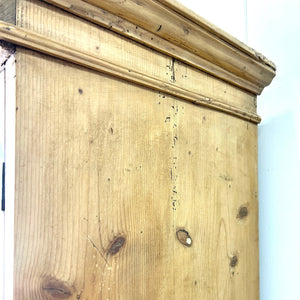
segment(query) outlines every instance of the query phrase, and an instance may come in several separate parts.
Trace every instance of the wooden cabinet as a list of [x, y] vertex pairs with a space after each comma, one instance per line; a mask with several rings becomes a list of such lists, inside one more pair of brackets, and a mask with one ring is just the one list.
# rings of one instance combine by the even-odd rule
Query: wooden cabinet
[[16, 25], [1, 21], [0, 38], [15, 45], [15, 139], [14, 254], [14, 299], [204, 299], [251, 300], [259, 298], [258, 246], [257, 135], [257, 124], [261, 121], [256, 112], [256, 98], [275, 75], [275, 66], [261, 55], [171, 0], [129, 0], [125, 1], [85, 0], [18, 0], [15, 12]]

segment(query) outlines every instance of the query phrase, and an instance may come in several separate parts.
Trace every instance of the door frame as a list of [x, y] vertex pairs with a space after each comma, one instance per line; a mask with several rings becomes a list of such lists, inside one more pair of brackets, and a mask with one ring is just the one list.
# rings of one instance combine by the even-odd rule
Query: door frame
[[0, 288], [1, 295], [0, 299], [13, 299], [13, 281], [14, 259], [14, 210], [15, 188], [15, 129], [16, 99], [16, 87], [15, 56], [13, 53], [0, 68], [1, 75], [2, 75], [0, 80], [5, 80], [1, 82], [1, 86], [4, 87], [4, 91], [1, 95], [0, 101], [4, 103], [4, 150], [5, 172], [5, 211], [1, 209], [0, 226], [0, 237], [3, 242], [0, 249], [1, 263]]

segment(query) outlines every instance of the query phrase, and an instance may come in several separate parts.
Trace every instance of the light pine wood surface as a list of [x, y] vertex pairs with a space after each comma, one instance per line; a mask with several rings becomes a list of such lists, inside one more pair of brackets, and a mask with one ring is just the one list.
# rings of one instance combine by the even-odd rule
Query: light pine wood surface
[[151, 300], [158, 299], [259, 300], [257, 153], [257, 124], [261, 121], [256, 112], [256, 98], [275, 75], [275, 65], [258, 53], [183, 7], [175, 1], [163, 0], [108, 0], [17, 0], [15, 15], [16, 25], [0, 17], [0, 39], [15, 44], [16, 106], [14, 257], [14, 300], [94, 299]]
[[[225, 114], [199, 107], [176, 98], [138, 86], [26, 50], [17, 50], [17, 76], [16, 154], [15, 263], [15, 299], [245, 299], [258, 299], [258, 253], [256, 157], [257, 152], [256, 125]], [[179, 228], [187, 231], [192, 240], [192, 246], [187, 247], [178, 241], [176, 233]]]

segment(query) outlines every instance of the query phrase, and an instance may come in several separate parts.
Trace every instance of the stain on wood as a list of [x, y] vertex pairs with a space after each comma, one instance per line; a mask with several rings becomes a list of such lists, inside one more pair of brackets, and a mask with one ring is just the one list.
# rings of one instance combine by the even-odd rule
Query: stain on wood
[[58, 280], [54, 278], [48, 278], [43, 281], [42, 286], [42, 293], [43, 297], [53, 299], [68, 299], [72, 297], [74, 293], [74, 291], [73, 287], [68, 286], [67, 284]]

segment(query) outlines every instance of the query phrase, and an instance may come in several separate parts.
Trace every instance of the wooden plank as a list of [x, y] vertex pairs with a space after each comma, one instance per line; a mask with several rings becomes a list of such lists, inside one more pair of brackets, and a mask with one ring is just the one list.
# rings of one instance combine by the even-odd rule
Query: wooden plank
[[[158, 299], [173, 293], [173, 284], [169, 274], [174, 272], [172, 264], [160, 268], [162, 261], [173, 254], [173, 233], [171, 229], [172, 206], [164, 199], [169, 199], [170, 170], [168, 161], [170, 144], [170, 129], [166, 128], [161, 131], [161, 125], [165, 124], [165, 109], [156, 110], [168, 104], [158, 104], [161, 95], [103, 75], [27, 51], [19, 49], [17, 58], [19, 74], [24, 74], [18, 78], [17, 113], [17, 142], [16, 215], [16, 239], [19, 243], [15, 253], [15, 299], [49, 299], [63, 297], [86, 299], [115, 299], [121, 296], [125, 299], [138, 299], [149, 296]], [[118, 246], [112, 247], [118, 237], [124, 237], [125, 243], [117, 254]], [[158, 286], [162, 286], [164, 291], [159, 291]]]
[[208, 73], [249, 91], [253, 93], [260, 93], [262, 89], [255, 84], [248, 81], [243, 78], [232, 73], [202, 58], [197, 55], [174, 44], [134, 24], [107, 11], [80, 0], [43, 0], [49, 3], [61, 8], [69, 12], [96, 24], [103, 26], [111, 30], [152, 48], [186, 63], [194, 67], [202, 70]]
[[[166, 93], [179, 97], [185, 100], [219, 110], [256, 123], [260, 123], [260, 117], [253, 113], [228, 104], [221, 101], [204, 96], [191, 90], [190, 87], [196, 87], [199, 85], [193, 85], [194, 81], [199, 82], [198, 78], [193, 75], [191, 81], [184, 80], [191, 74], [197, 75], [199, 73], [190, 69], [190, 73], [184, 66], [179, 74], [178, 69], [176, 73], [180, 75], [178, 81], [183, 83], [179, 85], [175, 83], [175, 68], [180, 68], [180, 64], [175, 65], [175, 60], [169, 60], [168, 71], [164, 80], [155, 76], [151, 76], [146, 73], [141, 73], [131, 69], [127, 65], [123, 66], [111, 61], [94, 56], [79, 49], [73, 48], [29, 31], [8, 24], [0, 21], [0, 38], [16, 44], [54, 56], [85, 67], [112, 75]], [[227, 93], [221, 89], [221, 94], [217, 88], [216, 92], [222, 96]], [[205, 85], [206, 91], [208, 91], [208, 84]], [[212, 91], [216, 91], [213, 87]], [[155, 66], [157, 70], [159, 68]]]
[[0, 20], [14, 24], [16, 24], [16, 0], [0, 0]]
[[[256, 156], [257, 152], [256, 125], [231, 116], [183, 101], [175, 97], [30, 51], [20, 48], [17, 53], [17, 75], [16, 160], [15, 240], [19, 242], [15, 249], [15, 299], [120, 299], [202, 299], [249, 300], [258, 299], [258, 259]], [[176, 233], [178, 229], [187, 230], [192, 240], [191, 248], [178, 242]]]
[[174, 135], [176, 142], [173, 149], [174, 157], [173, 173], [175, 190], [173, 194], [175, 205], [175, 217], [176, 226], [187, 230], [193, 241], [192, 247], [188, 249], [178, 243], [174, 245], [177, 259], [174, 268], [176, 272], [177, 284], [183, 284], [186, 294], [182, 294], [174, 299], [226, 299], [231, 300], [244, 299], [259, 299], [258, 256], [258, 236], [257, 169], [257, 142], [257, 129], [255, 125], [230, 118], [225, 118], [221, 115], [205, 109], [196, 109], [188, 104], [183, 105], [179, 102], [175, 108], [172, 121], [177, 125]]

